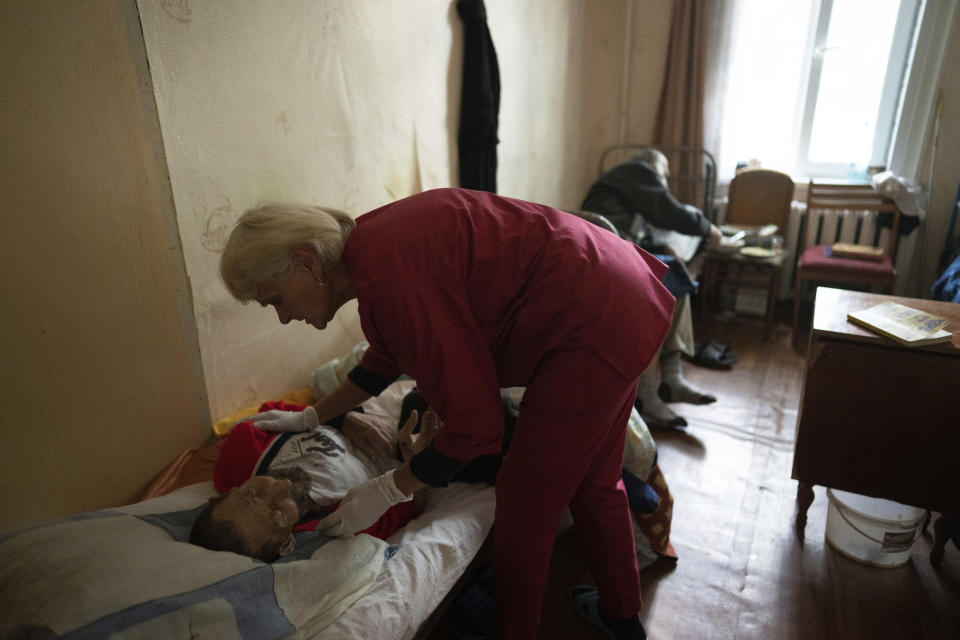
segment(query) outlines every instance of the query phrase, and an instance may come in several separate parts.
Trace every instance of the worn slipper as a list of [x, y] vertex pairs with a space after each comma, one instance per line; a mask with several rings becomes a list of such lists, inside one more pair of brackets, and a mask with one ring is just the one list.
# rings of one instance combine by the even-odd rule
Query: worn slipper
[[731, 369], [736, 360], [736, 353], [731, 350], [726, 346], [714, 341], [707, 343], [697, 343], [695, 346], [694, 356], [688, 360], [697, 365], [715, 369]]
[[[599, 629], [606, 640], [621, 640], [621, 636], [617, 635], [604, 619], [599, 610], [599, 593], [596, 588], [588, 585], [575, 585], [568, 590], [568, 597], [577, 612], [587, 621]], [[646, 638], [646, 633], [638, 617], [636, 621], [636, 627], [634, 637]]]

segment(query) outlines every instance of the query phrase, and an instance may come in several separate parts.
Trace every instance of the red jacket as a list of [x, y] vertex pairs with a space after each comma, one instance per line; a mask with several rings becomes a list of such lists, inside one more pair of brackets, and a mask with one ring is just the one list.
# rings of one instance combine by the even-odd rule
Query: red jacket
[[667, 267], [649, 254], [612, 233], [572, 215], [541, 205], [463, 189], [436, 189], [395, 202], [358, 217], [357, 226], [347, 240], [343, 257], [358, 299], [361, 324], [370, 346], [359, 365], [361, 376], [351, 378], [368, 392], [377, 393], [401, 373], [409, 374], [445, 423], [431, 446], [443, 456], [465, 461], [500, 450], [503, 425], [499, 388], [527, 385], [543, 355], [563, 347], [588, 347], [608, 362], [628, 380], [637, 378], [654, 356], [671, 323], [674, 299], [660, 282]]

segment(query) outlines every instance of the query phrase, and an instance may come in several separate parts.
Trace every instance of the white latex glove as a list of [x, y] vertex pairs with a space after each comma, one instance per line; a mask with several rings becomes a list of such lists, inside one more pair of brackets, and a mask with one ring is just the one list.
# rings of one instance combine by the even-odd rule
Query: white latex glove
[[239, 422], [252, 422], [256, 428], [262, 431], [280, 432], [293, 431], [306, 431], [315, 429], [319, 424], [318, 416], [313, 407], [308, 407], [302, 411], [271, 410], [243, 418]]
[[371, 526], [392, 506], [398, 503], [411, 500], [413, 495], [405, 496], [397, 487], [393, 477], [394, 469], [350, 489], [340, 503], [338, 509], [321, 520], [316, 527], [316, 531], [325, 535], [340, 537], [350, 536]]

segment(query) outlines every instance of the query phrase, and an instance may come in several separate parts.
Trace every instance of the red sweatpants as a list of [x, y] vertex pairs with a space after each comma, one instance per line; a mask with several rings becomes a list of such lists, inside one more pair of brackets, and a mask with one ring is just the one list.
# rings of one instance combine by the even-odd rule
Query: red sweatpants
[[577, 346], [549, 353], [539, 365], [525, 393], [510, 448], [496, 482], [495, 571], [500, 639], [537, 638], [541, 608], [554, 541], [564, 509], [569, 505], [584, 552], [600, 592], [600, 607], [609, 615], [620, 620], [640, 611], [641, 604], [640, 583], [627, 497], [620, 477], [627, 421], [635, 397], [637, 380], [627, 380], [590, 349]]

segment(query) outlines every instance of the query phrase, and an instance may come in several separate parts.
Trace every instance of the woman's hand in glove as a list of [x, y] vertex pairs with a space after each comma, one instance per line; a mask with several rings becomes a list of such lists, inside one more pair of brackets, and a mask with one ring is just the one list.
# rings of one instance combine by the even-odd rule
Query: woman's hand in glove
[[350, 536], [371, 526], [392, 506], [398, 503], [411, 500], [413, 495], [406, 496], [397, 487], [393, 477], [394, 469], [386, 473], [354, 487], [350, 489], [335, 511], [321, 520], [316, 527], [316, 531], [325, 535], [340, 537]]
[[252, 422], [256, 428], [262, 431], [280, 432], [295, 431], [306, 431], [315, 429], [319, 424], [318, 415], [312, 406], [302, 411], [271, 410], [243, 418], [237, 422]]

